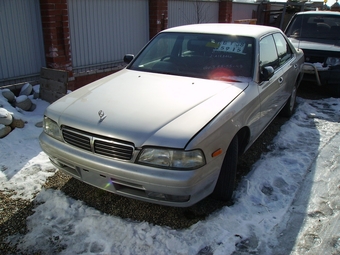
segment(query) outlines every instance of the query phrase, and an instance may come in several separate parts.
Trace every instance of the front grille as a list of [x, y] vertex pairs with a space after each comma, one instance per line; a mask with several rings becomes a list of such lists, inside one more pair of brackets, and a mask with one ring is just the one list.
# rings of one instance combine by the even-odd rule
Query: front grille
[[88, 151], [92, 151], [91, 146], [91, 136], [79, 133], [78, 132], [73, 130], [63, 129], [62, 133], [65, 141], [66, 142], [72, 145], [77, 147]]
[[118, 143], [112, 140], [96, 140], [95, 138], [94, 143], [94, 152], [98, 154], [121, 159], [130, 160], [132, 157], [133, 151], [133, 147], [125, 145], [125, 144]]
[[326, 58], [325, 57], [313, 56], [305, 56], [305, 61], [309, 63], [321, 63], [321, 64], [325, 63]]
[[63, 127], [62, 131], [63, 137], [65, 142], [71, 145], [90, 152], [101, 155], [118, 159], [126, 160], [130, 160], [133, 155], [134, 147], [132, 143], [127, 142], [114, 139], [107, 137], [100, 136], [69, 127]]

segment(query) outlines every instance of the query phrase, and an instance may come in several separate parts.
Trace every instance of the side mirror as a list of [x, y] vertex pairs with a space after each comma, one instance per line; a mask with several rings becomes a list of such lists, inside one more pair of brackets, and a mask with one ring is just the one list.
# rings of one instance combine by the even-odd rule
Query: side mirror
[[134, 56], [133, 54], [126, 54], [124, 57], [124, 62], [128, 64], [133, 60]]
[[267, 66], [263, 68], [262, 67], [260, 78], [261, 76], [261, 81], [267, 81], [273, 76], [275, 71], [273, 67], [271, 66]]

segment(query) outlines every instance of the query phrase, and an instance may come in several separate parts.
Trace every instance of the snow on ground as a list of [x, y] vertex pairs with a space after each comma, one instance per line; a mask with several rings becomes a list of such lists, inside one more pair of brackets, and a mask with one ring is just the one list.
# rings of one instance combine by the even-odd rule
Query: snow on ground
[[0, 190], [14, 190], [18, 193], [13, 197], [20, 197], [31, 200], [36, 193], [40, 191], [47, 178], [55, 173], [55, 169], [51, 164], [46, 154], [42, 152], [37, 139], [43, 129], [35, 126], [38, 122], [42, 122], [44, 110], [50, 104], [41, 100], [30, 99], [37, 105], [37, 108], [32, 112], [23, 111], [18, 108], [13, 108], [2, 95], [0, 92], [0, 106], [11, 112], [16, 119], [20, 119], [26, 122], [24, 128], [17, 128], [4, 138], [0, 139]]
[[281, 130], [270, 146], [270, 152], [263, 155], [250, 172], [242, 181], [235, 193], [235, 204], [215, 212], [204, 220], [198, 222], [187, 229], [179, 230], [154, 225], [147, 222], [138, 222], [107, 215], [67, 196], [62, 191], [52, 190], [43, 190], [42, 185], [49, 176], [53, 175], [55, 170], [39, 147], [38, 137], [42, 129], [34, 125], [42, 120], [43, 111], [49, 104], [41, 100], [33, 100], [38, 108], [33, 112], [19, 112], [10, 106], [0, 94], [0, 103], [16, 116], [28, 122], [24, 129], [16, 129], [8, 136], [0, 140], [0, 190], [18, 192], [13, 196], [36, 201], [37, 205], [32, 215], [27, 218], [28, 234], [11, 236], [12, 242], [19, 242], [19, 248], [33, 253], [39, 251], [43, 254], [212, 254], [340, 254], [340, 164], [340, 99], [309, 100], [298, 98], [298, 107], [293, 117], [282, 126]]

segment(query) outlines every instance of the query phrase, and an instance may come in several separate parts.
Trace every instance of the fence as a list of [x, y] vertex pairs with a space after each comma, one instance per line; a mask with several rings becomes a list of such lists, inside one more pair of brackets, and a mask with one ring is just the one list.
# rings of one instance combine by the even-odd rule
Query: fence
[[117, 62], [121, 62], [125, 53], [131, 53], [136, 54], [148, 40], [149, 36], [148, 29], [148, 0], [117, 0], [113, 1], [103, 0], [68, 0], [69, 19], [71, 42], [72, 61], [73, 71], [77, 73], [85, 72], [94, 69], [105, 69], [116, 66]]
[[184, 1], [168, 0], [168, 28], [173, 27], [181, 25], [203, 23], [218, 23], [219, 1]]
[[1, 0], [0, 3], [0, 81], [0, 87], [5, 85], [17, 83], [22, 81], [35, 80], [40, 74], [40, 69], [45, 66], [45, 61], [40, 11], [39, 4], [39, 0]]

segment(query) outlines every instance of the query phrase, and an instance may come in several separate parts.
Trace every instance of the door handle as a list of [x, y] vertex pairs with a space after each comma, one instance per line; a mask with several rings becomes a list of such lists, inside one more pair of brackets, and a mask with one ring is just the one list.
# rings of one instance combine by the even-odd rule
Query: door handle
[[278, 81], [281, 85], [283, 81], [283, 77], [280, 77], [278, 80]]

